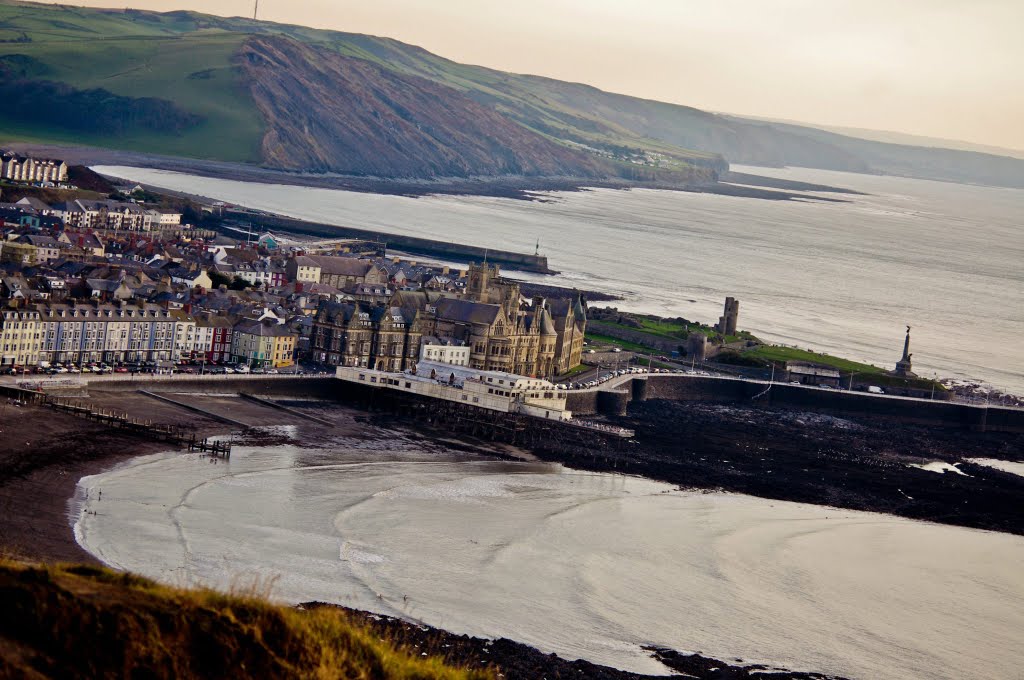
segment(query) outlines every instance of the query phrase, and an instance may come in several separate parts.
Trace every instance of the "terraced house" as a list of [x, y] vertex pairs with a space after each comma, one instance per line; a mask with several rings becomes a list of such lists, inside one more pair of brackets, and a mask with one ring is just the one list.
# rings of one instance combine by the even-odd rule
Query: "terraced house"
[[[51, 207], [51, 213], [62, 219], [67, 227], [77, 229], [92, 229], [138, 231], [149, 231], [154, 227], [153, 214], [135, 204], [111, 200], [89, 200], [79, 199], [56, 204]], [[159, 227], [159, 222], [155, 225]]]
[[238, 322], [233, 328], [232, 339], [232, 360], [236, 363], [259, 368], [276, 368], [294, 365], [294, 353], [297, 337], [288, 327], [268, 319], [260, 320], [253, 319]]
[[34, 366], [38, 364], [40, 343], [39, 311], [31, 309], [4, 309], [0, 315], [0, 348], [2, 352], [0, 356], [0, 364], [4, 367], [25, 366]]
[[174, 316], [165, 308], [152, 304], [87, 304], [61, 303], [38, 306], [41, 337], [39, 352], [39, 364], [62, 362], [92, 362], [179, 361], [182, 352], [178, 337], [187, 337], [187, 324], [194, 324], [194, 320]]
[[0, 176], [8, 180], [24, 182], [50, 182], [57, 183], [67, 181], [68, 173], [68, 167], [64, 161], [52, 159], [36, 159], [7, 152], [0, 159]]

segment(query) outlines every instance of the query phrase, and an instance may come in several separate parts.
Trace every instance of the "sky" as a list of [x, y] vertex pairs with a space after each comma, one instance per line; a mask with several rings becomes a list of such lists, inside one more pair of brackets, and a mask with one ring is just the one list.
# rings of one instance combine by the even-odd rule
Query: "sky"
[[[1024, 0], [640, 0], [259, 0], [260, 19], [391, 37], [420, 46], [455, 61], [591, 84], [606, 90], [710, 110], [830, 125], [895, 131], [1024, 150]], [[253, 0], [70, 0], [75, 4], [160, 10], [189, 9], [228, 16], [253, 15]]]

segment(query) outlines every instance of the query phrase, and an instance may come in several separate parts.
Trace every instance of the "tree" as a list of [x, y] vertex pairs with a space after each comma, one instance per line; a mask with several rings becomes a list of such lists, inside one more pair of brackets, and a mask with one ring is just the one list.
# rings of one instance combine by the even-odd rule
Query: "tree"
[[212, 268], [207, 273], [211, 280], [213, 289], [218, 289], [221, 285], [230, 286], [232, 282], [230, 278]]

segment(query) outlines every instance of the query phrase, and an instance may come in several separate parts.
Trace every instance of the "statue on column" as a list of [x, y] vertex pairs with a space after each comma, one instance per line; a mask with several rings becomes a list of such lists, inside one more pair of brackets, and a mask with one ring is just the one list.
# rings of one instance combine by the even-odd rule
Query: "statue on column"
[[897, 363], [894, 373], [899, 376], [911, 378], [916, 376], [912, 371], [912, 353], [910, 353], [910, 332], [911, 328], [908, 324], [905, 340], [902, 358]]

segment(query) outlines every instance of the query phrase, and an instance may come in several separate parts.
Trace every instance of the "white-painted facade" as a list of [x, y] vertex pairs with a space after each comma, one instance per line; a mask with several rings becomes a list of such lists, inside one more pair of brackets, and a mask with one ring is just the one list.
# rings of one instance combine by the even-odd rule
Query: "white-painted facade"
[[415, 394], [426, 397], [462, 403], [484, 409], [508, 413], [518, 413], [539, 418], [567, 421], [571, 419], [571, 412], [566, 409], [566, 396], [547, 380], [491, 371], [484, 371], [442, 363], [421, 361], [417, 364], [415, 372], [397, 373], [364, 368], [339, 366], [336, 372], [336, 378], [350, 382]]
[[469, 366], [470, 358], [470, 347], [465, 345], [458, 345], [443, 341], [431, 339], [424, 341], [421, 345], [419, 361], [424, 362], [431, 362], [461, 366]]

